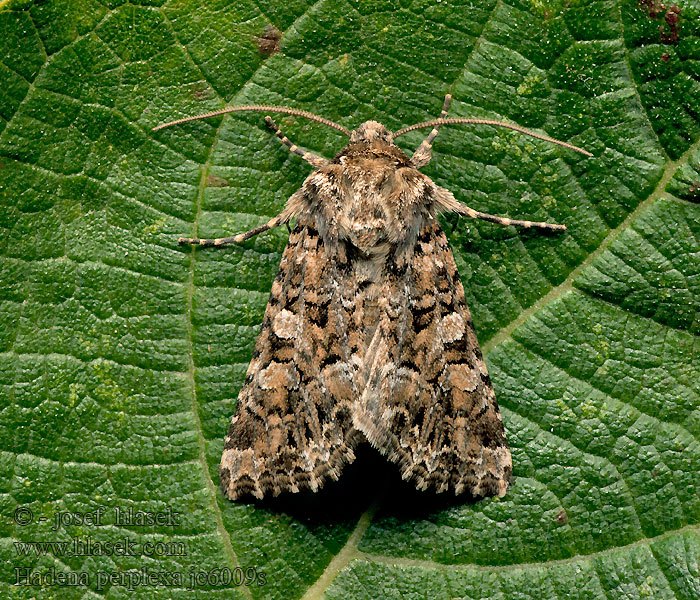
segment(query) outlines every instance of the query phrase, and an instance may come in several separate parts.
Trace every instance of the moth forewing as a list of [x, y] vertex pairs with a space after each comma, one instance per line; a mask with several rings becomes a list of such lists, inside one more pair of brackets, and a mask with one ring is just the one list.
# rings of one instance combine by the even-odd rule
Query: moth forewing
[[[279, 215], [249, 232], [217, 239], [180, 238], [179, 242], [213, 247], [242, 241], [276, 226], [296, 220], [272, 287], [256, 346], [225, 441], [220, 468], [222, 491], [232, 501], [248, 494], [259, 497], [322, 487], [328, 479], [338, 479], [345, 464], [354, 460], [356, 445], [367, 441], [398, 466], [401, 476], [422, 490], [479, 496], [504, 495], [512, 476], [512, 463], [502, 420], [449, 244], [435, 217], [439, 212], [452, 212], [505, 225], [563, 230], [563, 225], [517, 220], [481, 213], [465, 205], [417, 170], [430, 161], [432, 144], [442, 124], [475, 123], [503, 126], [588, 154], [579, 148], [505, 123], [471, 119], [445, 119], [451, 98], [447, 95], [440, 118], [406, 128], [392, 135], [380, 122], [368, 121], [352, 132], [322, 117], [296, 109], [260, 105], [232, 107], [213, 114], [246, 110], [278, 111], [315, 120], [349, 134], [349, 142], [332, 161], [301, 150], [286, 137], [269, 116], [266, 121], [284, 145], [315, 167]], [[395, 145], [394, 137], [427, 125], [434, 128], [411, 158]], [[180, 123], [212, 114], [172, 122]]]

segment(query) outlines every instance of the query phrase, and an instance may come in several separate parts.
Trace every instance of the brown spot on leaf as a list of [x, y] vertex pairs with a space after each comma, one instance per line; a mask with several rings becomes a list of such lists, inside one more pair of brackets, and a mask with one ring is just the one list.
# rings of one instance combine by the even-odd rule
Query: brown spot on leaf
[[700, 182], [697, 181], [693, 181], [690, 186], [688, 191], [691, 196], [696, 197], [700, 196]]
[[283, 34], [274, 25], [270, 24], [265, 27], [265, 28], [261, 36], [255, 38], [260, 54], [267, 56], [269, 56], [279, 51], [280, 47], [279, 42]]
[[194, 98], [198, 100], [204, 100], [210, 98], [210, 92], [208, 88], [200, 84], [195, 84], [192, 89], [191, 93]]
[[[679, 37], [678, 30], [678, 26], [680, 18], [681, 10], [678, 5], [673, 5], [667, 8], [665, 4], [656, 0], [639, 0], [639, 6], [643, 8], [650, 19], [655, 19], [663, 14], [665, 23], [660, 24], [659, 30], [660, 34], [660, 41], [667, 44], [672, 44], [678, 41]], [[666, 25], [668, 25], [669, 31], [666, 30]]]
[[206, 185], [210, 187], [228, 187], [229, 183], [226, 179], [213, 175], [209, 175], [206, 180]]
[[666, 24], [668, 24], [670, 30], [668, 34], [665, 32], [665, 28], [663, 24], [661, 26], [661, 38], [663, 42], [668, 44], [676, 42], [679, 38], [678, 32], [678, 28], [680, 9], [677, 5], [672, 5], [667, 11], [664, 17]]
[[665, 5], [657, 0], [639, 0], [639, 6], [647, 10], [647, 14], [650, 18], [654, 19], [666, 9]]

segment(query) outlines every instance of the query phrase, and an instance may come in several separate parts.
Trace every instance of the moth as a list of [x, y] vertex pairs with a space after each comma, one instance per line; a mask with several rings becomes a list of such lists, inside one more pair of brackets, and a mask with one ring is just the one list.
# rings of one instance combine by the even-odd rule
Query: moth
[[[244, 241], [277, 226], [295, 221], [271, 290], [262, 325], [225, 442], [220, 465], [221, 488], [231, 501], [250, 494], [258, 498], [306, 489], [317, 491], [328, 479], [337, 480], [344, 466], [354, 460], [357, 444], [368, 442], [398, 467], [403, 479], [413, 482], [418, 489], [480, 497], [505, 494], [512, 476], [512, 460], [496, 398], [479, 345], [455, 261], [436, 215], [450, 212], [503, 225], [564, 231], [564, 225], [510, 219], [482, 213], [463, 204], [419, 170], [431, 160], [432, 145], [442, 125], [466, 123], [503, 126], [590, 155], [587, 151], [507, 123], [480, 119], [446, 117], [451, 98], [447, 94], [440, 117], [391, 132], [379, 122], [367, 121], [352, 131], [323, 117], [295, 108], [259, 105], [237, 106], [160, 125], [156, 128], [238, 111], [278, 112], [304, 117], [334, 128], [349, 136], [349, 142], [331, 161], [299, 148], [288, 139], [268, 115], [265, 120], [284, 145], [315, 168], [280, 213], [261, 226], [233, 236], [216, 239], [179, 238], [181, 244], [219, 247]], [[396, 137], [427, 126], [433, 130], [409, 158], [394, 142]]]

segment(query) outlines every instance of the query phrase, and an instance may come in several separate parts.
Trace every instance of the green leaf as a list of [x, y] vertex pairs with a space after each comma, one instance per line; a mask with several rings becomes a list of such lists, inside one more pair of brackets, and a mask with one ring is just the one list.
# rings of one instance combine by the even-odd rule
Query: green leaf
[[[694, 600], [700, 596], [700, 206], [700, 3], [681, 1], [675, 33], [659, 4], [629, 0], [492, 0], [470, 4], [452, 0], [308, 0], [241, 2], [178, 0], [13, 0], [0, 3], [0, 556], [0, 596], [11, 598], [350, 598]], [[513, 453], [515, 482], [505, 497], [472, 503], [425, 497], [399, 481], [396, 471], [374, 452], [363, 452], [340, 480], [319, 493], [262, 503], [229, 503], [219, 492], [217, 468], [224, 438], [288, 233], [280, 229], [224, 251], [180, 248], [178, 235], [218, 236], [240, 232], [275, 215], [309, 172], [309, 166], [277, 143], [258, 114], [234, 115], [151, 132], [161, 122], [241, 103], [286, 104], [313, 111], [350, 127], [372, 118], [394, 129], [436, 116], [447, 91], [455, 96], [450, 115], [506, 119], [584, 147], [595, 155], [590, 159], [509, 131], [461, 126], [442, 128], [427, 174], [473, 208], [516, 218], [566, 223], [566, 234], [547, 235], [448, 216], [444, 220], [497, 393]], [[332, 157], [346, 140], [338, 131], [284, 116], [277, 120], [294, 143]], [[41, 555], [21, 542], [88, 540], [133, 545], [134, 552], [89, 552], [73, 557], [55, 545]], [[176, 522], [140, 525], [116, 522], [115, 509], [175, 514]], [[279, 53], [259, 48], [259, 39], [272, 24], [282, 33]], [[105, 506], [100, 525], [69, 519]], [[24, 568], [45, 578], [35, 585], [15, 585]], [[399, 138], [407, 152], [419, 145], [425, 130]], [[250, 570], [243, 585], [226, 582], [237, 567]], [[70, 585], [54, 582], [66, 571], [85, 578]]]

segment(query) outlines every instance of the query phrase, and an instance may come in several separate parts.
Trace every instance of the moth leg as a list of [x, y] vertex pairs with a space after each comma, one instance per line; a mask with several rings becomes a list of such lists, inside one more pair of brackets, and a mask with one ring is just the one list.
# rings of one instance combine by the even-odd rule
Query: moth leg
[[[432, 130], [426, 139], [421, 144], [412, 156], [411, 161], [413, 167], [419, 168], [428, 164], [431, 159], [432, 149], [432, 144], [437, 135], [438, 135], [440, 126], [436, 125]], [[446, 94], [442, 110], [439, 118], [445, 118], [451, 102], [452, 98], [450, 94]]]
[[439, 212], [452, 212], [470, 217], [471, 218], [476, 218], [506, 226], [517, 226], [527, 228], [537, 228], [547, 230], [553, 230], [562, 231], [566, 230], [566, 226], [562, 224], [555, 224], [512, 219], [505, 217], [501, 217], [477, 211], [457, 200], [452, 193], [445, 189], [436, 186], [435, 201]]
[[272, 119], [271, 117], [267, 116], [265, 118], [266, 123], [275, 133], [284, 145], [288, 147], [290, 151], [300, 156], [311, 165], [317, 168], [323, 167], [329, 163], [329, 161], [319, 156], [309, 152], [304, 151], [290, 141]]
[[562, 224], [555, 224], [544, 222], [537, 222], [522, 220], [517, 220], [488, 214], [476, 211], [465, 205], [464, 207], [465, 211], [461, 214], [506, 226], [517, 226], [525, 228], [532, 228], [532, 227], [541, 229], [562, 231], [566, 230], [566, 226]]
[[281, 213], [266, 223], [243, 233], [228, 237], [210, 239], [190, 238], [180, 237], [177, 242], [182, 245], [187, 244], [203, 246], [203, 247], [222, 246], [234, 243], [238, 243], [242, 242], [281, 224], [280, 218], [283, 214]]
[[280, 225], [288, 223], [292, 219], [298, 217], [305, 209], [305, 203], [304, 189], [302, 188], [289, 198], [284, 209], [276, 216], [271, 219], [266, 223], [250, 230], [230, 237], [210, 239], [191, 238], [181, 237], [177, 240], [179, 244], [189, 244], [207, 247], [218, 247], [234, 243], [241, 243], [257, 235]]
[[243, 242], [251, 238], [272, 228], [276, 227], [285, 222], [284, 211], [266, 223], [250, 230], [230, 237], [210, 239], [189, 238], [181, 237], [177, 240], [179, 244], [189, 244], [202, 246], [204, 247], [221, 246], [229, 244]]

